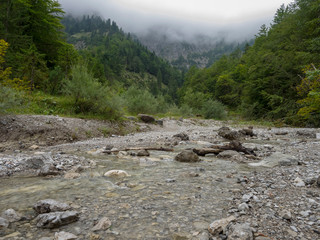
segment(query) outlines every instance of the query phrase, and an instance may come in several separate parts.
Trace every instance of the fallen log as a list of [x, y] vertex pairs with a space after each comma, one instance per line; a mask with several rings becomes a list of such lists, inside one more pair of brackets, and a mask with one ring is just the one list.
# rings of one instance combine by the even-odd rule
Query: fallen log
[[223, 150], [215, 148], [203, 148], [201, 149], [193, 149], [193, 152], [200, 156], [205, 156], [207, 154], [216, 154], [216, 155], [223, 151]]
[[256, 156], [256, 155], [252, 149], [247, 148], [243, 147], [241, 143], [238, 141], [232, 141], [227, 145], [215, 145], [210, 148], [194, 149], [193, 150], [196, 154], [200, 156], [204, 156], [207, 154], [216, 154], [216, 155], [223, 151], [228, 150], [233, 150], [238, 152], [242, 152], [246, 154]]
[[222, 146], [221, 145], [219, 149], [226, 150], [234, 150], [238, 152], [243, 152], [243, 153], [256, 156], [255, 152], [251, 149], [243, 147], [241, 143], [238, 141], [231, 141], [228, 145]]
[[102, 152], [104, 153], [108, 153], [108, 154], [116, 152], [125, 151], [133, 151], [146, 150], [163, 151], [171, 152], [175, 151], [171, 148], [159, 147], [132, 147], [132, 148], [117, 149], [111, 150], [113, 149], [109, 150], [106, 150]]

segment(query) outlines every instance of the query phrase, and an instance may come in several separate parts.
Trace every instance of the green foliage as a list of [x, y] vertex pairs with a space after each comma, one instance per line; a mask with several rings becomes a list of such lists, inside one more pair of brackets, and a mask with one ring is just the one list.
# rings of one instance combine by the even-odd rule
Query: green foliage
[[318, 127], [320, 126], [320, 70], [315, 68], [311, 70], [306, 70], [305, 77], [301, 82], [297, 89], [300, 95], [304, 97], [304, 98], [298, 101], [301, 107], [298, 112], [298, 116], [302, 117], [306, 121], [313, 126]]
[[140, 89], [134, 87], [130, 87], [124, 95], [125, 103], [128, 112], [132, 114], [137, 114], [141, 113], [150, 114], [156, 114], [163, 113], [167, 111], [169, 107], [165, 100], [163, 96], [154, 97], [149, 91]]
[[21, 104], [22, 99], [21, 98], [21, 92], [17, 92], [17, 91], [11, 88], [4, 86], [0, 83], [0, 115], [3, 114], [7, 113], [8, 110]]
[[[227, 56], [223, 56], [210, 67], [202, 70], [192, 68], [187, 72], [185, 84], [179, 92], [180, 102], [184, 103], [189, 97], [197, 104], [189, 104], [194, 109], [196, 105], [201, 106], [203, 100], [195, 99], [188, 91], [198, 92], [199, 98], [218, 100], [229, 108], [238, 112], [241, 111], [244, 116], [254, 118], [262, 118], [292, 122], [300, 122], [295, 119], [298, 109], [297, 100], [302, 106], [298, 115], [306, 117], [317, 116], [318, 91], [308, 89], [304, 95], [304, 99], [299, 101], [299, 95], [297, 90], [300, 80], [301, 70], [312, 62], [319, 66], [320, 62], [320, 19], [319, 15], [320, 7], [320, 0], [298, 0], [287, 6], [282, 5], [277, 11], [270, 27], [262, 25], [253, 45], [246, 48], [244, 52], [238, 50]], [[311, 74], [305, 78], [305, 84], [301, 84], [299, 92], [308, 84], [310, 84]]]
[[109, 86], [114, 87], [121, 85], [127, 88], [132, 85], [131, 80], [123, 77], [127, 72], [139, 74], [143, 77], [145, 75], [152, 75], [157, 81], [150, 84], [149, 89], [154, 96], [161, 95], [169, 95], [173, 100], [177, 100], [176, 92], [183, 82], [183, 77], [181, 72], [171, 66], [170, 64], [149, 51], [137, 41], [129, 34], [125, 34], [116, 24], [109, 19], [105, 20], [97, 16], [85, 16], [81, 19], [74, 18], [71, 16], [67, 16], [61, 21], [65, 24], [69, 42], [74, 44], [80, 51], [81, 55], [86, 59], [94, 76], [100, 79], [101, 82], [106, 82]]
[[71, 67], [71, 79], [66, 79], [63, 88], [63, 92], [68, 95], [74, 97], [74, 111], [77, 113], [88, 113], [86, 112], [101, 114], [106, 116], [104, 117], [112, 119], [119, 117], [119, 110], [113, 103], [112, 98], [112, 94], [109, 88], [103, 85], [96, 79], [93, 76], [88, 70], [86, 64], [80, 63]]
[[226, 118], [227, 117], [227, 113], [225, 109], [225, 107], [221, 102], [210, 99], [209, 98], [202, 106], [201, 111], [204, 118], [209, 119], [217, 119], [221, 120]]

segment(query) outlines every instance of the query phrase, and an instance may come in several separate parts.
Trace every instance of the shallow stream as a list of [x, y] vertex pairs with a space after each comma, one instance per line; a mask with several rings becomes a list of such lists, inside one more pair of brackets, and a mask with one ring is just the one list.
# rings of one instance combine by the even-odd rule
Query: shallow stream
[[[12, 208], [27, 218], [22, 221], [11, 224], [6, 232], [0, 231], [0, 238], [12, 234], [18, 238], [2, 238], [6, 239], [39, 239], [44, 236], [53, 239], [55, 231], [65, 231], [73, 233], [81, 239], [94, 239], [91, 230], [97, 220], [107, 216], [113, 224], [109, 230], [95, 233], [100, 235], [101, 239], [172, 239], [175, 234], [188, 234], [195, 237], [209, 226], [212, 221], [225, 217], [234, 193], [240, 187], [236, 182], [237, 177], [245, 176], [249, 169], [246, 164], [239, 164], [230, 161], [217, 159], [216, 157], [202, 157], [203, 162], [193, 163], [182, 163], [173, 161], [174, 157], [178, 152], [178, 148], [173, 152], [150, 151], [150, 157], [136, 157], [126, 156], [119, 158], [117, 156], [105, 155], [96, 156], [81, 154], [87, 158], [96, 161], [96, 166], [81, 173], [81, 177], [76, 179], [65, 179], [61, 176], [47, 177], [14, 177], [1, 179], [0, 198], [0, 212]], [[36, 228], [34, 222], [30, 221], [35, 215], [32, 207], [37, 201], [49, 198], [68, 203], [77, 211], [81, 212], [81, 219], [77, 222], [54, 230], [40, 229]], [[102, 176], [106, 172], [115, 169], [125, 170], [131, 176], [123, 178], [110, 178]]]

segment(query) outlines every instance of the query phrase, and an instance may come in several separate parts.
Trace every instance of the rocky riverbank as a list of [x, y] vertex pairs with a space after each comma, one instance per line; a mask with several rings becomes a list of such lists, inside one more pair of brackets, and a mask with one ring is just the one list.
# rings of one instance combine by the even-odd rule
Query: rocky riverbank
[[[2, 141], [3, 151], [0, 155], [0, 172], [2, 187], [0, 191], [0, 239], [182, 239], [197, 239], [201, 240], [218, 239], [319, 239], [320, 235], [320, 141], [317, 137], [318, 129], [273, 128], [238, 126], [225, 122], [185, 119], [178, 120], [162, 119], [163, 126], [133, 122], [129, 124], [148, 131], [121, 136], [117, 135], [90, 139], [84, 141], [47, 143], [35, 140], [50, 138], [49, 132], [34, 139], [27, 135], [24, 139], [7, 136], [8, 142]], [[49, 201], [44, 209], [50, 209], [39, 213], [35, 207], [40, 200]], [[52, 211], [49, 203], [60, 204], [66, 208]], [[73, 121], [48, 117], [49, 121]], [[28, 142], [28, 147], [20, 147], [19, 142]], [[6, 125], [9, 134], [11, 125]], [[40, 117], [35, 117], [41, 123]], [[73, 123], [74, 129], [78, 123]]]

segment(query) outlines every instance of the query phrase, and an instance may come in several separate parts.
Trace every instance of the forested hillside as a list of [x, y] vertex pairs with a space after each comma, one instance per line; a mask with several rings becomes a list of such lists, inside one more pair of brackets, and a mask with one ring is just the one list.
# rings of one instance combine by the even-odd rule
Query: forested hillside
[[158, 57], [153, 53], [149, 51], [137, 41], [133, 40], [130, 34], [124, 33], [117, 25], [114, 21], [109, 20], [104, 20], [98, 16], [84, 16], [80, 18], [75, 18], [71, 16], [66, 16], [62, 21], [65, 27], [65, 30], [68, 35], [68, 42], [72, 43], [79, 51], [79, 53], [87, 59], [91, 70], [96, 78], [113, 86], [121, 86], [127, 88], [131, 86], [135, 86], [150, 90], [153, 95], [161, 94], [168, 95], [172, 100], [176, 100], [176, 92], [183, 82], [182, 74], [178, 70], [173, 68], [168, 62]]
[[[191, 67], [185, 75], [149, 50], [128, 33], [124, 33], [117, 25], [115, 21], [105, 20], [96, 16], [86, 16], [79, 18], [65, 16], [58, 1], [48, 0], [10, 0], [0, 3], [0, 112], [48, 114], [59, 114], [109, 118], [118, 118], [126, 114], [146, 113], [191, 116], [200, 115], [206, 118], [225, 118], [228, 110], [230, 116], [258, 119], [274, 120], [296, 125], [320, 126], [320, 0], [296, 0], [288, 6], [282, 6], [278, 9], [270, 26], [263, 25], [257, 34], [253, 45], [237, 48], [231, 54], [220, 56], [222, 52], [231, 50], [223, 43], [215, 50], [208, 49], [208, 59], [212, 50], [213, 63], [209, 68], [201, 69], [190, 65], [199, 63], [186, 56], [180, 56], [172, 65]], [[195, 58], [202, 58], [202, 53]], [[193, 47], [185, 45], [186, 49]]]
[[180, 91], [181, 101], [194, 107], [203, 104], [204, 99], [211, 99], [220, 101], [230, 109], [239, 112], [244, 116], [252, 118], [262, 118], [274, 120], [280, 120], [293, 124], [316, 126], [320, 126], [320, 77], [319, 73], [320, 59], [320, 0], [297, 0], [288, 6], [282, 6], [278, 9], [270, 26], [263, 25], [256, 36], [254, 45], [247, 48], [245, 52], [237, 51], [228, 56], [224, 56], [210, 67], [206, 69], [191, 68], [186, 76], [186, 82]]

